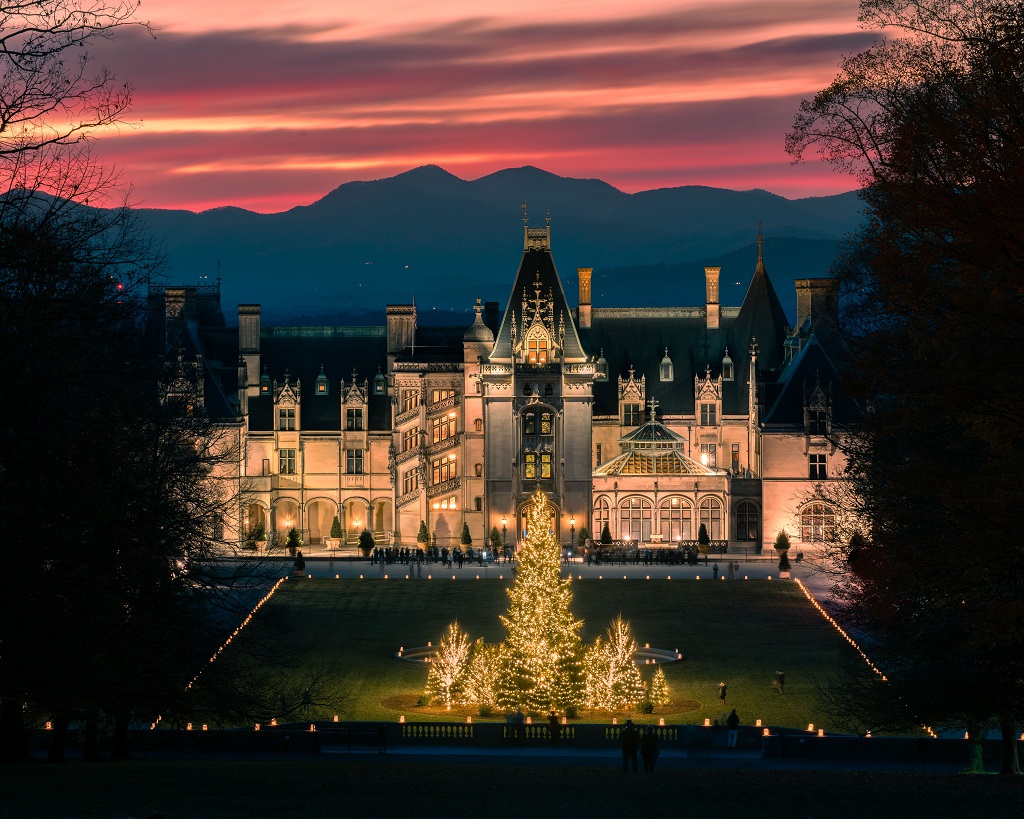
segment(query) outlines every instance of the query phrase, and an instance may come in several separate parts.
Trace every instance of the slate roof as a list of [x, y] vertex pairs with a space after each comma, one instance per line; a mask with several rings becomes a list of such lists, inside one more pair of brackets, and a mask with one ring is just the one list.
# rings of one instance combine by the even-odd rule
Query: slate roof
[[[508, 361], [513, 357], [512, 336], [513, 312], [518, 327], [521, 327], [523, 299], [532, 300], [538, 287], [541, 292], [541, 297], [546, 299], [551, 294], [555, 329], [557, 331], [563, 318], [565, 328], [563, 360], [581, 362], [588, 358], [580, 339], [549, 247], [532, 247], [527, 243], [495, 341], [489, 361]], [[527, 229], [527, 234], [538, 234], [536, 230]]]
[[852, 419], [857, 411], [855, 404], [844, 396], [838, 370], [817, 337], [812, 334], [794, 359], [785, 369], [780, 380], [766, 394], [766, 410], [761, 421], [765, 428], [804, 427], [805, 390], [812, 389], [818, 384], [827, 392], [831, 387], [832, 425], [841, 425]]
[[[328, 327], [324, 328], [265, 328], [261, 333], [261, 365], [271, 379], [283, 384], [286, 370], [291, 384], [300, 383], [300, 423], [302, 431], [339, 431], [343, 425], [341, 413], [341, 380], [344, 379], [346, 392], [353, 381], [353, 370], [360, 386], [367, 380], [368, 404], [367, 429], [371, 431], [389, 430], [391, 421], [390, 402], [388, 395], [372, 395], [373, 381], [378, 371], [386, 374], [387, 360], [385, 327]], [[274, 429], [273, 397], [263, 395], [249, 399], [249, 423], [252, 430], [269, 431]], [[316, 381], [322, 366], [330, 387], [326, 396], [315, 394]]]

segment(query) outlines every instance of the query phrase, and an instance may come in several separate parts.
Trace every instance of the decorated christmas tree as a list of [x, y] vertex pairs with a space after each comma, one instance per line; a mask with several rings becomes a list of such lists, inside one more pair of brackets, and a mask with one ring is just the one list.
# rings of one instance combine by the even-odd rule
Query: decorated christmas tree
[[516, 583], [508, 591], [510, 601], [508, 614], [501, 618], [507, 630], [507, 637], [502, 645], [499, 657], [498, 704], [504, 708], [516, 708], [538, 712], [552, 708], [579, 707], [584, 702], [581, 668], [581, 642], [578, 634], [583, 622], [575, 619], [570, 610], [572, 597], [571, 578], [562, 579], [560, 572], [560, 547], [550, 529], [550, 513], [546, 496], [540, 490], [533, 495], [527, 516], [527, 534], [521, 555]]
[[665, 674], [662, 668], [658, 667], [655, 671], [649, 686], [648, 699], [654, 706], [661, 706], [669, 704], [671, 698]]
[[468, 670], [471, 651], [471, 645], [468, 637], [461, 629], [457, 621], [450, 624], [447, 634], [441, 640], [435, 656], [431, 658], [426, 691], [427, 695], [433, 700], [440, 700], [449, 710], [452, 704], [462, 702], [463, 686]]
[[628, 624], [620, 615], [609, 627], [606, 640], [598, 639], [586, 653], [585, 666], [585, 690], [586, 700], [591, 707], [613, 710], [617, 710], [634, 707], [644, 699], [645, 689], [639, 670], [633, 656], [637, 647]]

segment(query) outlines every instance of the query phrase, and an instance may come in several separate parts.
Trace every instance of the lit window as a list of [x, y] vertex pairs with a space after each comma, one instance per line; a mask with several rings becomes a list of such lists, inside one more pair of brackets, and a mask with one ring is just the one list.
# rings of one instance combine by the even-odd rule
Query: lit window
[[701, 456], [701, 463], [710, 467], [717, 467], [717, 444], [700, 444]]
[[443, 483], [456, 477], [456, 461], [448, 457], [444, 457], [432, 460], [432, 471], [431, 476], [433, 485]]
[[435, 403], [455, 397], [456, 391], [452, 389], [434, 389], [431, 393], [431, 403]]
[[402, 441], [402, 451], [406, 452], [416, 447], [419, 442], [420, 429], [418, 425], [403, 432]]
[[548, 355], [548, 345], [546, 337], [537, 335], [528, 339], [528, 348], [527, 359], [528, 363], [536, 365], [542, 365], [547, 363]]
[[731, 446], [731, 468], [734, 473], [738, 473], [740, 468], [740, 444], [734, 442]]
[[431, 440], [433, 444], [450, 438], [454, 436], [456, 427], [454, 413], [449, 415], [444, 415], [437, 418], [431, 419]]
[[755, 504], [748, 502], [741, 502], [737, 508], [736, 517], [736, 531], [735, 535], [736, 539], [746, 541], [755, 541], [759, 539], [759, 511]]
[[295, 474], [296, 470], [296, 449], [283, 449], [279, 451], [279, 472], [286, 475]]
[[406, 412], [419, 406], [421, 393], [417, 387], [412, 389], [403, 389], [401, 393], [402, 399], [402, 413]]

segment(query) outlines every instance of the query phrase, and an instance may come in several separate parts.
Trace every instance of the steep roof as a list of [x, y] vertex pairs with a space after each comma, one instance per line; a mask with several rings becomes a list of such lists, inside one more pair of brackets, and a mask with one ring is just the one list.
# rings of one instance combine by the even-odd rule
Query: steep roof
[[752, 340], [757, 339], [760, 366], [769, 373], [781, 371], [784, 359], [783, 346], [787, 336], [788, 320], [765, 268], [763, 256], [763, 236], [758, 235], [758, 259], [754, 274], [735, 321], [734, 332], [737, 338], [746, 340], [745, 352]]
[[581, 343], [552, 255], [550, 245], [550, 226], [540, 229], [524, 228], [524, 251], [504, 315], [497, 333], [494, 346], [490, 355], [490, 361], [510, 361], [513, 356], [513, 326], [521, 323], [525, 314], [529, 315], [531, 303], [538, 299], [550, 301], [550, 311], [556, 332], [564, 326], [563, 361], [585, 362], [588, 357]]
[[840, 425], [851, 419], [856, 411], [855, 405], [845, 397], [842, 391], [839, 373], [828, 354], [813, 333], [796, 357], [786, 368], [776, 390], [768, 397], [770, 402], [762, 420], [765, 428], [796, 427], [804, 428], [804, 409], [809, 392], [819, 387], [829, 396], [833, 424]]

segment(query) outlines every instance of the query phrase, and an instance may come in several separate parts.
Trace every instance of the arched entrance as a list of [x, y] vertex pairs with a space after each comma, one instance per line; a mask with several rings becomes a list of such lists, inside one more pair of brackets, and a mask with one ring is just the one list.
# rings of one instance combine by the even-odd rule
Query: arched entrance
[[315, 499], [307, 503], [306, 507], [307, 543], [321, 545], [325, 538], [329, 538], [334, 517], [336, 513], [334, 503], [325, 499]]

